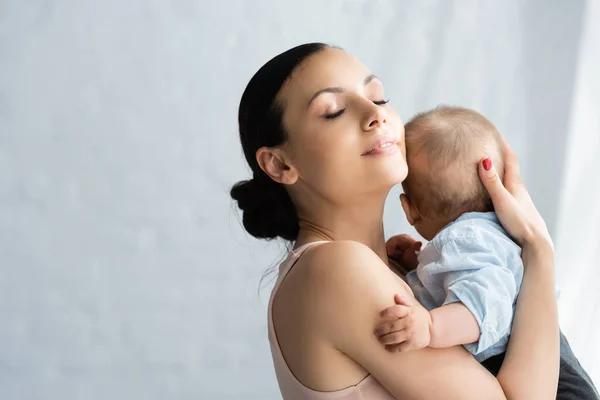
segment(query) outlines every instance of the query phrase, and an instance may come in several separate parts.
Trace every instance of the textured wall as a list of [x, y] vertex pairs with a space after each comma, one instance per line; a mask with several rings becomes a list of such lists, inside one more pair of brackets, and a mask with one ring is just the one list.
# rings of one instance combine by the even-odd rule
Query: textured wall
[[[571, 109], [584, 1], [369, 1], [161, 1], [4, 0], [0, 2], [0, 346], [0, 399], [279, 399], [266, 338], [265, 313], [269, 279], [259, 294], [260, 276], [281, 254], [282, 246], [254, 241], [244, 233], [226, 192], [232, 183], [248, 175], [237, 139], [236, 110], [243, 87], [261, 64], [277, 53], [302, 42], [324, 41], [345, 47], [383, 78], [394, 106], [405, 120], [418, 111], [444, 102], [475, 107], [491, 118], [512, 142], [521, 157], [525, 176], [545, 217], [554, 231]], [[408, 230], [397, 201], [395, 189], [386, 212], [386, 230], [390, 234]]]

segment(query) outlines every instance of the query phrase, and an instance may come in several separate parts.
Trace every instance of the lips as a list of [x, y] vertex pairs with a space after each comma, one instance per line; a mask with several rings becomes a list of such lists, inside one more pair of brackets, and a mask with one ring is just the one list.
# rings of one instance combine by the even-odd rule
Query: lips
[[363, 153], [362, 156], [371, 155], [382, 154], [387, 153], [394, 150], [394, 146], [397, 150], [397, 144], [399, 140], [394, 137], [385, 135], [383, 136], [378, 136], [371, 144], [368, 150]]

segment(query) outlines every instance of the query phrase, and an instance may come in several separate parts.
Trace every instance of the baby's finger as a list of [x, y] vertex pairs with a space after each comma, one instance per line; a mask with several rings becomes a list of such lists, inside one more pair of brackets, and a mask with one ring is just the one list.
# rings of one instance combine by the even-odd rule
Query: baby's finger
[[415, 348], [411, 342], [407, 341], [409, 339], [407, 339], [402, 343], [398, 344], [397, 347], [396, 351], [400, 352], [404, 352], [412, 350], [416, 349]]
[[408, 339], [409, 335], [407, 331], [405, 330], [401, 330], [403, 331], [398, 331], [387, 334], [378, 338], [381, 343], [385, 345], [398, 344], [405, 342]]
[[413, 246], [416, 241], [413, 237], [407, 234], [402, 234], [391, 237], [386, 243], [386, 251], [388, 255], [392, 256], [402, 252], [406, 249], [408, 249]]
[[412, 299], [409, 299], [407, 296], [401, 295], [397, 293], [394, 297], [394, 301], [395, 301], [397, 305], [401, 305], [410, 307], [413, 303], [412, 304]]
[[405, 305], [401, 305], [397, 304], [398, 305], [391, 306], [381, 311], [380, 316], [385, 319], [397, 319], [402, 318], [410, 314], [410, 307]]
[[386, 345], [385, 348], [387, 351], [392, 352], [397, 352], [399, 347], [398, 343], [393, 345]]
[[416, 247], [404, 252], [401, 256], [402, 259], [406, 265], [410, 266], [414, 263], [418, 263], [418, 253], [416, 252], [419, 252], [421, 248], [420, 244], [418, 247]]
[[391, 322], [387, 322], [379, 325], [375, 330], [375, 334], [378, 336], [382, 336], [390, 333], [395, 331], [399, 331], [405, 329], [406, 325], [406, 323], [404, 319], [398, 319], [396, 320]]
[[384, 346], [386, 350], [390, 352], [390, 353], [394, 353], [398, 351], [398, 346], [400, 345], [394, 344], [389, 344], [385, 346]]

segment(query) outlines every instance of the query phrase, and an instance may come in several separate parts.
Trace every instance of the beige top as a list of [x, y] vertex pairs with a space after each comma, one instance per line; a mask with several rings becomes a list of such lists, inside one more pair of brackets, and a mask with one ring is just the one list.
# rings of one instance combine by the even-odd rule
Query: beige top
[[330, 392], [323, 392], [310, 389], [305, 386], [293, 375], [286, 362], [281, 351], [274, 328], [272, 312], [273, 299], [282, 282], [305, 250], [313, 245], [326, 242], [318, 241], [320, 242], [312, 242], [290, 252], [289, 256], [280, 264], [279, 275], [271, 294], [268, 309], [268, 333], [275, 370], [279, 386], [284, 400], [379, 400], [394, 400], [394, 397], [385, 389], [370, 375], [355, 385], [341, 390]]

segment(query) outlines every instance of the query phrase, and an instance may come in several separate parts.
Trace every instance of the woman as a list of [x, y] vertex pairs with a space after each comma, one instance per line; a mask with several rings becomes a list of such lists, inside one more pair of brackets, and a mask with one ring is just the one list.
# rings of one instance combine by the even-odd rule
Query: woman
[[[408, 286], [389, 268], [382, 224], [384, 201], [392, 186], [401, 182], [407, 175], [403, 123], [386, 100], [382, 82], [354, 58], [342, 50], [314, 43], [296, 47], [273, 58], [254, 75], [243, 94], [239, 111], [240, 139], [254, 178], [235, 185], [230, 193], [243, 211], [244, 226], [254, 237], [270, 239], [279, 237], [294, 242], [294, 249], [282, 264], [269, 307], [269, 331], [273, 358], [282, 395], [286, 399], [548, 399], [556, 397], [559, 368], [559, 334], [554, 286], [553, 246], [544, 223], [532, 203], [520, 179], [514, 156], [507, 147], [506, 190], [499, 180], [493, 167], [487, 170], [480, 166], [480, 174], [504, 226], [522, 247], [525, 271], [511, 338], [502, 366], [488, 365], [496, 378], [461, 347], [393, 353], [385, 350], [373, 332], [379, 321], [379, 312], [393, 304], [396, 293], [416, 303]], [[597, 398], [589, 384], [586, 391], [565, 399]], [[577, 370], [575, 385], [584, 386], [585, 376]]]

